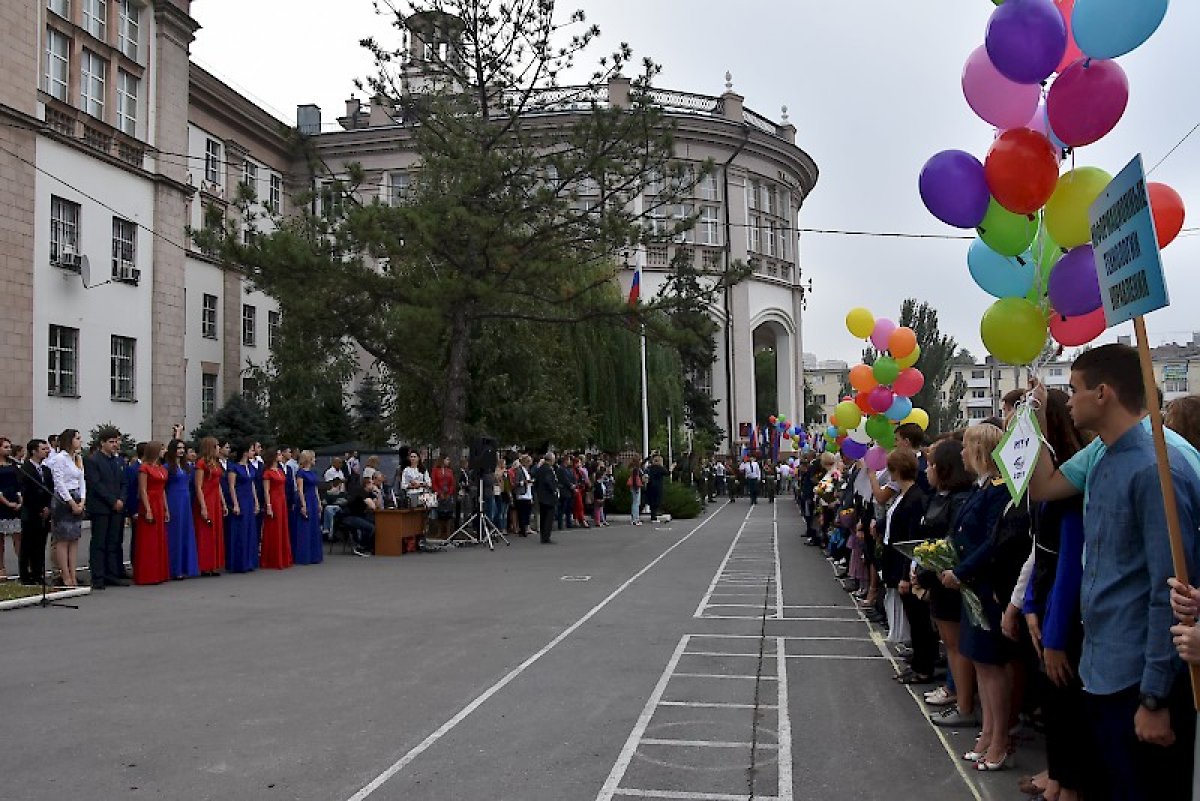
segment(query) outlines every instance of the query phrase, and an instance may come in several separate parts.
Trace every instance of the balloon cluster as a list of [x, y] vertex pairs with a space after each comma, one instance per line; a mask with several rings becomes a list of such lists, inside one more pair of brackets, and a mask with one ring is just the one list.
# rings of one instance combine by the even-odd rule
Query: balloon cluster
[[[1106, 329], [1090, 236], [1089, 209], [1113, 177], [1097, 167], [1073, 167], [1060, 175], [1060, 162], [1070, 150], [1097, 142], [1118, 124], [1129, 101], [1129, 86], [1124, 71], [1113, 59], [1133, 51], [1152, 35], [1165, 17], [1169, 0], [993, 0], [997, 5], [987, 25], [985, 43], [970, 54], [962, 75], [962, 88], [970, 109], [998, 130], [984, 161], [962, 150], [946, 150], [928, 159], [919, 176], [919, 190], [924, 204], [935, 217], [954, 227], [976, 229], [979, 237], [970, 247], [966, 261], [973, 280], [995, 300], [980, 322], [983, 345], [998, 360], [1019, 366], [1033, 362], [1045, 347], [1048, 333], [1061, 347], [1088, 344]], [[1165, 247], [1183, 229], [1184, 209], [1180, 195], [1164, 184], [1147, 185], [1160, 246]]]
[[803, 447], [807, 442], [807, 434], [804, 430], [801, 425], [793, 423], [784, 414], [780, 413], [768, 417], [768, 424], [776, 429], [783, 440], [795, 440], [795, 444], [799, 447]]
[[886, 317], [877, 319], [866, 308], [854, 308], [846, 315], [846, 325], [851, 334], [860, 339], [868, 339], [881, 354], [872, 365], [860, 364], [850, 369], [849, 380], [857, 395], [844, 398], [836, 407], [825, 433], [826, 450], [840, 451], [851, 460], [863, 458], [876, 448], [883, 456], [895, 443], [894, 426], [912, 422], [924, 429], [930, 424], [928, 414], [920, 408], [914, 408], [911, 398], [922, 390], [925, 382], [923, 374], [915, 366], [921, 354], [915, 333], [909, 327], [899, 327]]

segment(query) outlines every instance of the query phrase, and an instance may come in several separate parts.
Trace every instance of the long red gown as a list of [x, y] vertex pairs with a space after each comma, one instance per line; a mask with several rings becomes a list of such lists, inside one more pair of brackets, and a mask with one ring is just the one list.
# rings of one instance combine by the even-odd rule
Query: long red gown
[[273, 516], [267, 516], [264, 504], [261, 547], [260, 566], [266, 569], [283, 569], [291, 567], [293, 563], [289, 536], [288, 521], [289, 513], [285, 488], [286, 474], [279, 468], [273, 468], [263, 473], [264, 492], [269, 494]]
[[170, 579], [169, 553], [167, 544], [165, 487], [168, 479], [167, 469], [160, 465], [143, 463], [139, 469], [140, 474], [146, 475], [147, 491], [153, 522], [147, 522], [145, 509], [139, 510], [135, 525], [134, 549], [132, 554], [133, 582], [138, 585], [163, 583]]
[[198, 566], [201, 573], [215, 573], [223, 569], [225, 564], [224, 528], [224, 518], [222, 514], [222, 493], [221, 484], [224, 474], [223, 470], [219, 462], [209, 466], [204, 459], [199, 459], [195, 469], [203, 476], [202, 493], [210, 522], [204, 521], [198, 500], [193, 504], [194, 528], [197, 542]]

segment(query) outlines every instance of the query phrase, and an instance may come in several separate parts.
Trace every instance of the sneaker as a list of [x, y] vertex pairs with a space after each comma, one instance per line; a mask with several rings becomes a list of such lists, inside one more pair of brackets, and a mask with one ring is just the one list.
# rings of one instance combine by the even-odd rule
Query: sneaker
[[924, 695], [924, 700], [927, 705], [938, 707], [947, 706], [956, 703], [956, 696], [948, 691], [945, 686], [942, 686]]
[[367, 558], [371, 557], [373, 555], [371, 553], [362, 548], [355, 546], [351, 551], [357, 556]]
[[968, 728], [978, 726], [978, 721], [974, 716], [964, 715], [960, 712], [956, 706], [949, 706], [948, 708], [938, 713], [929, 716], [930, 721], [934, 726], [949, 728]]

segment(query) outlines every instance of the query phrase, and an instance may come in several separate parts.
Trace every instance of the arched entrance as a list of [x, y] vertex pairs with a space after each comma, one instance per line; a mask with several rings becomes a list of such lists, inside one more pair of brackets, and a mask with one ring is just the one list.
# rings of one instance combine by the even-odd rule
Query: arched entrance
[[754, 398], [755, 422], [764, 423], [769, 416], [781, 413], [797, 420], [800, 410], [795, 407], [795, 326], [791, 318], [777, 310], [765, 310], [753, 320], [752, 337], [754, 356]]

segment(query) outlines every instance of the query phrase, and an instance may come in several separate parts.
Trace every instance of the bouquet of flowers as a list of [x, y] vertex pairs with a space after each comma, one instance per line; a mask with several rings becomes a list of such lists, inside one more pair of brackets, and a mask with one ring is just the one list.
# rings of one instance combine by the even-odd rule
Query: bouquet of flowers
[[[892, 545], [915, 561], [921, 567], [939, 574], [946, 570], [951, 570], [959, 564], [959, 558], [956, 549], [948, 539], [939, 539], [920, 542], [892, 543]], [[963, 584], [960, 589], [965, 607], [972, 623], [985, 630], [990, 630], [990, 626], [984, 614], [981, 601], [976, 592]]]
[[829, 507], [835, 505], [839, 502], [841, 493], [840, 491], [841, 485], [840, 475], [835, 471], [830, 471], [817, 485], [815, 489], [815, 494], [817, 502], [823, 507]]

